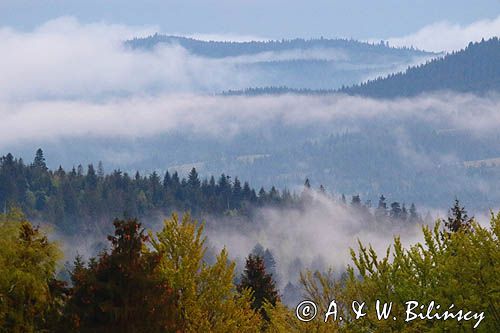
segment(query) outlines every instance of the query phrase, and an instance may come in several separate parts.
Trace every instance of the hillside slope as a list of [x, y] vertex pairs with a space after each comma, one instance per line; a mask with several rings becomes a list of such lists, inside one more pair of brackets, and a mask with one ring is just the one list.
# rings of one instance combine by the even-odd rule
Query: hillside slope
[[386, 98], [414, 96], [422, 93], [445, 90], [474, 93], [483, 93], [500, 90], [500, 41], [497, 37], [476, 43], [471, 43], [463, 50], [449, 54], [441, 58], [435, 59], [425, 64], [408, 68], [405, 72], [401, 72], [361, 84], [339, 90], [347, 94]]
[[285, 86], [292, 89], [309, 89], [314, 90], [335, 89], [359, 83], [373, 78], [402, 70], [411, 65], [422, 63], [436, 56], [436, 54], [408, 48], [397, 48], [389, 47], [384, 41], [376, 44], [344, 39], [303, 39], [260, 41], [240, 42], [218, 41], [203, 41], [185, 37], [157, 35], [126, 41], [126, 46], [134, 50], [145, 52], [155, 52], [164, 47], [181, 47], [191, 55], [217, 65], [223, 64], [231, 68], [232, 76], [240, 78], [237, 85], [228, 86], [225, 90], [240, 90], [250, 87]]

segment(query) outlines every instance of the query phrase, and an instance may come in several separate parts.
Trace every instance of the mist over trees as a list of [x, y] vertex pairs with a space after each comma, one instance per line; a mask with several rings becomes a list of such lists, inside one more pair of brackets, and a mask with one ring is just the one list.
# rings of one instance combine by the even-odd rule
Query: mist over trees
[[352, 39], [329, 39], [325, 38], [307, 39], [298, 38], [292, 39], [241, 42], [231, 41], [204, 41], [186, 37], [155, 34], [154, 35], [142, 38], [136, 38], [126, 41], [124, 45], [139, 49], [151, 49], [160, 44], [178, 44], [194, 54], [204, 56], [218, 58], [239, 56], [246, 54], [255, 54], [264, 52], [319, 48], [345, 48], [350, 49], [358, 53], [358, 57], [362, 56], [361, 53], [369, 53], [373, 55], [388, 54], [412, 56], [419, 55], [428, 55], [433, 53], [417, 50], [412, 47], [404, 47], [398, 48], [389, 46], [387, 42], [383, 41], [379, 43], [371, 43], [363, 42]]
[[[117, 217], [135, 217], [151, 219], [160, 216], [167, 216], [174, 211], [189, 211], [196, 217], [213, 216], [251, 216], [254, 209], [261, 207], [307, 207], [308, 195], [299, 195], [285, 189], [280, 191], [274, 186], [268, 189], [261, 188], [257, 190], [251, 187], [248, 182], [243, 182], [237, 177], [233, 178], [224, 174], [217, 178], [213, 177], [201, 179], [194, 167], [185, 178], [181, 178], [177, 172], [165, 172], [164, 176], [154, 172], [148, 175], [141, 175], [138, 171], [132, 176], [127, 173], [116, 170], [108, 174], [104, 172], [102, 162], [96, 167], [91, 163], [85, 170], [81, 165], [68, 171], [60, 167], [56, 170], [48, 170], [42, 149], [38, 149], [32, 163], [27, 164], [9, 154], [0, 158], [0, 206], [4, 210], [10, 207], [20, 207], [30, 219], [52, 224], [65, 233], [93, 232], [97, 230], [108, 232], [111, 227], [110, 221]], [[384, 200], [376, 210], [369, 202], [362, 203], [359, 195], [354, 195], [350, 206], [363, 213], [366, 221], [375, 220], [385, 221], [389, 219], [403, 223], [416, 223], [422, 220], [412, 203], [409, 214], [404, 204], [393, 202], [394, 207], [388, 208]], [[328, 195], [322, 185], [318, 189], [322, 194]], [[311, 190], [308, 178], [304, 188]]]
[[[170, 36], [156, 34], [145, 38], [136, 38], [125, 42], [125, 46], [133, 50], [139, 50], [143, 52], [157, 52], [163, 48], [174, 47], [181, 48], [191, 55], [208, 60], [224, 60], [226, 64], [232, 65], [232, 71], [245, 82], [244, 78], [251, 78], [246, 82], [247, 87], [281, 86], [304, 91], [337, 89], [344, 85], [348, 86], [370, 78], [374, 78], [382, 74], [394, 72], [413, 64], [422, 62], [437, 54], [405, 47], [399, 48], [391, 47], [384, 41], [373, 43], [363, 42], [351, 39], [328, 39], [324, 38], [257, 41], [242, 42], [226, 41], [204, 41], [186, 37]], [[239, 85], [235, 87], [229, 87], [224, 90], [246, 88]], [[272, 93], [280, 92], [272, 89]]]
[[[346, 39], [304, 39], [238, 42], [201, 41], [192, 38], [158, 35], [125, 41], [96, 37], [104, 28], [73, 25], [74, 37], [49, 31], [67, 28], [64, 21], [37, 29], [16, 46], [24, 32], [3, 32], [16, 48], [5, 77], [29, 83], [24, 88], [5, 80], [5, 97], [0, 100], [0, 113], [6, 117], [1, 146], [13, 152], [0, 157], [0, 333], [24, 333], [275, 332], [500, 332], [500, 214], [491, 209], [500, 201], [500, 136], [497, 132], [500, 83], [500, 40], [496, 37], [443, 56], [409, 47], [395, 48], [384, 41], [369, 43]], [[405, 302], [415, 300], [424, 307], [431, 304], [461, 313], [460, 320], [406, 320]], [[59, 50], [31, 68], [31, 44], [46, 49], [55, 44]], [[433, 221], [428, 211], [425, 218], [414, 203], [433, 208], [447, 206], [455, 196], [447, 217]], [[307, 322], [299, 319], [298, 303], [306, 299], [315, 303], [319, 315]], [[57, 164], [49, 164], [41, 147], [29, 161], [16, 156], [49, 143]], [[466, 209], [490, 209], [490, 224], [479, 223]], [[390, 318], [377, 318], [376, 301], [391, 302]], [[353, 301], [366, 302], [366, 316], [357, 319], [350, 307]], [[338, 305], [339, 320], [324, 320], [333, 299]], [[86, 61], [95, 65], [84, 80], [77, 75]], [[131, 171], [106, 171], [100, 159]], [[67, 67], [71, 77], [46, 75]], [[462, 317], [471, 311], [482, 315], [471, 320]], [[17, 53], [26, 55], [27, 62], [17, 61]], [[70, 167], [76, 160], [88, 162]], [[132, 72], [139, 77], [126, 81]]]
[[[337, 300], [342, 320], [324, 322], [321, 315], [309, 322], [298, 321], [294, 310], [285, 306], [281, 301], [272, 276], [268, 273], [262, 257], [250, 255], [239, 285], [234, 282], [234, 262], [229, 261], [227, 250], [223, 249], [211, 265], [204, 260], [206, 250], [203, 226], [185, 214], [181, 219], [175, 214], [165, 221], [162, 229], [155, 233], [145, 231], [137, 220], [114, 220], [115, 234], [107, 237], [112, 247], [86, 262], [77, 257], [70, 271], [71, 281], [59, 280], [56, 275], [60, 253], [58, 244], [48, 238], [46, 232], [28, 222], [19, 211], [11, 210], [6, 214], [0, 214], [0, 332], [9, 332], [230, 332], [357, 332], [368, 329], [408, 332], [432, 330], [471, 330], [473, 326], [479, 332], [494, 332], [500, 325], [498, 314], [500, 298], [497, 286], [500, 282], [500, 247], [499, 236], [500, 216], [492, 213], [490, 227], [482, 227], [473, 220], [469, 220], [470, 229], [457, 228], [437, 222], [434, 227], [423, 226], [424, 242], [404, 248], [397, 236], [384, 257], [379, 257], [373, 249], [360, 243], [358, 250], [351, 250], [352, 263], [338, 279], [331, 272], [304, 271], [300, 278], [303, 297], [315, 301], [321, 313], [325, 313], [331, 300]], [[434, 301], [443, 307], [454, 306], [465, 311], [484, 312], [481, 318], [470, 321], [446, 320], [416, 320], [405, 323], [404, 304], [409, 300], [417, 300], [424, 304]], [[393, 303], [392, 313], [398, 320], [380, 320], [375, 317], [374, 304], [377, 299]], [[366, 317], [357, 320], [348, 311], [351, 300], [363, 300], [371, 310]], [[462, 220], [464, 210], [450, 209], [449, 222]]]
[[302, 95], [321, 95], [345, 93], [351, 95], [357, 95], [376, 98], [388, 98], [417, 96], [427, 92], [452, 91], [456, 92], [481, 94], [500, 91], [500, 84], [498, 78], [500, 74], [500, 44], [498, 36], [485, 41], [472, 42], [464, 49], [434, 58], [416, 66], [408, 66], [406, 70], [379, 76], [361, 83], [345, 84], [341, 87], [337, 88], [333, 86], [318, 88], [310, 87], [297, 88], [293, 86], [279, 86], [251, 87], [241, 90], [228, 90], [222, 94], [231, 96], [240, 95], [252, 96], [265, 95], [297, 94]]

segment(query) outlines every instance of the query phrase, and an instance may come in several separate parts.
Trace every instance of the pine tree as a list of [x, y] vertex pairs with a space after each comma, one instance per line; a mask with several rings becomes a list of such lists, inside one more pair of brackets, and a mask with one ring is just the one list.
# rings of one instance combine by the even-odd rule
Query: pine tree
[[90, 190], [94, 190], [96, 188], [98, 180], [93, 164], [89, 164], [88, 167], [88, 169], [86, 177], [86, 184]]
[[98, 178], [104, 178], [105, 174], [103, 165], [102, 161], [99, 161], [98, 164], [97, 174]]
[[401, 214], [400, 219], [403, 221], [407, 221], [408, 217], [408, 212], [406, 208], [405, 204], [404, 202], [401, 208]]
[[400, 219], [402, 210], [399, 202], [393, 202], [391, 205], [390, 216], [391, 218], [396, 219]]
[[165, 189], [168, 189], [171, 185], [171, 179], [170, 175], [168, 171], [166, 171], [163, 181], [163, 185]]
[[162, 204], [164, 196], [164, 189], [162, 186], [160, 181], [161, 181], [160, 177], [156, 171], [155, 171], [149, 176], [150, 196], [150, 200], [151, 200], [154, 207], [158, 207]]
[[419, 218], [416, 207], [414, 203], [412, 203], [410, 207], [409, 214], [409, 221], [413, 223], [417, 222], [419, 219]]
[[474, 220], [473, 216], [469, 218], [467, 212], [464, 207], [461, 207], [458, 199], [455, 199], [454, 205], [450, 210], [447, 219], [444, 224], [448, 232], [454, 233], [460, 231], [470, 231], [472, 227], [472, 223]]
[[270, 320], [263, 308], [263, 303], [268, 302], [274, 306], [280, 299], [274, 282], [271, 275], [266, 272], [264, 261], [262, 257], [250, 254], [247, 259], [244, 272], [241, 277], [241, 281], [237, 288], [241, 292], [248, 289], [252, 291], [253, 300], [252, 303], [252, 308], [259, 311], [266, 320]]
[[267, 194], [264, 188], [262, 187], [261, 187], [258, 193], [258, 200], [261, 205], [265, 203], [266, 203], [267, 199]]
[[250, 186], [248, 182], [245, 182], [243, 186], [242, 195], [244, 199], [250, 201], [252, 196], [252, 192]]
[[319, 188], [319, 192], [324, 195], [326, 194], [326, 190], [324, 186], [321, 184]]
[[36, 153], [33, 164], [32, 165], [34, 168], [43, 171], [47, 171], [48, 168], [47, 167], [43, 152], [43, 151], [40, 147], [36, 152]]
[[352, 196], [352, 198], [351, 203], [352, 207], [357, 208], [361, 208], [361, 200], [359, 195], [356, 195]]
[[198, 174], [195, 168], [193, 167], [190, 172], [188, 176], [188, 186], [192, 189], [197, 189], [200, 187], [201, 183], [199, 179]]
[[77, 167], [77, 176], [81, 176], [79, 177], [83, 176], [83, 167], [80, 163]]
[[240, 203], [242, 199], [243, 195], [243, 192], [240, 181], [239, 181], [238, 177], [235, 177], [233, 186], [232, 197], [232, 205], [230, 205], [234, 208], [238, 208], [240, 207]]
[[375, 216], [378, 221], [382, 220], [387, 216], [387, 212], [388, 206], [387, 208], [386, 198], [383, 196], [385, 195], [381, 195], [379, 199], [378, 205], [376, 210], [375, 212]]
[[[78, 257], [71, 275], [73, 285], [72, 296], [68, 304], [67, 321], [74, 331], [82, 332], [165, 332], [174, 331], [177, 327], [176, 308], [176, 297], [166, 281], [156, 273], [160, 262], [157, 254], [145, 250], [145, 243], [148, 239], [140, 223], [135, 220], [122, 221], [114, 220], [115, 236], [108, 236], [112, 248], [110, 253], [104, 252], [96, 259], [91, 259], [87, 267]], [[66, 331], [71, 331], [69, 326]]]
[[269, 199], [272, 204], [274, 204], [278, 203], [279, 199], [279, 193], [275, 186], [272, 186], [270, 191], [269, 194]]

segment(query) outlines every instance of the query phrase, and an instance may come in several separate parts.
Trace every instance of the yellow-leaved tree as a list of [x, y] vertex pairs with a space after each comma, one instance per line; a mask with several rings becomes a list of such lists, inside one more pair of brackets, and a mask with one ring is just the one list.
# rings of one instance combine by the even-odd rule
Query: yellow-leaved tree
[[[270, 331], [277, 332], [472, 332], [500, 332], [500, 213], [491, 217], [490, 227], [483, 227], [474, 221], [469, 221], [466, 228], [459, 228], [451, 232], [443, 232], [439, 220], [433, 228], [423, 227], [424, 242], [416, 244], [405, 249], [397, 236], [384, 256], [379, 257], [371, 246], [366, 247], [360, 243], [358, 251], [351, 250], [353, 266], [348, 267], [347, 275], [336, 280], [330, 273], [306, 272], [301, 275], [301, 281], [305, 291], [305, 297], [317, 303], [319, 316], [308, 324], [299, 322], [292, 311], [282, 307], [268, 310], [271, 321]], [[478, 320], [445, 320], [439, 319], [406, 321], [406, 305], [407, 301], [416, 301], [427, 306], [433, 301], [441, 307], [439, 311], [434, 308], [433, 313], [442, 313], [453, 304], [452, 313], [458, 311], [479, 313], [484, 312], [484, 318], [475, 329]], [[336, 300], [338, 307], [338, 315], [343, 317], [342, 321], [326, 323], [322, 322], [324, 314], [331, 300]], [[377, 318], [375, 307], [377, 299], [383, 303], [392, 301], [392, 311], [387, 320]], [[366, 316], [356, 320], [350, 307], [353, 300], [366, 303]]]
[[163, 229], [155, 235], [150, 234], [152, 248], [160, 254], [160, 260], [159, 271], [177, 295], [179, 318], [183, 330], [189, 332], [259, 332], [261, 324], [261, 316], [251, 308], [251, 296], [248, 292], [238, 293], [233, 283], [235, 263], [228, 261], [228, 255], [225, 249], [221, 251], [214, 265], [209, 265], [204, 261], [205, 247], [205, 237], [203, 237], [203, 224], [199, 224], [186, 213], [180, 221], [177, 215], [173, 214], [171, 218], [164, 221]]
[[48, 240], [47, 236], [38, 228], [32, 226], [19, 210], [13, 210], [9, 213], [0, 215], [0, 332], [18, 333], [41, 332], [52, 324], [47, 321], [55, 304], [51, 291], [51, 287], [56, 269], [57, 262], [61, 257], [61, 252], [56, 244]]

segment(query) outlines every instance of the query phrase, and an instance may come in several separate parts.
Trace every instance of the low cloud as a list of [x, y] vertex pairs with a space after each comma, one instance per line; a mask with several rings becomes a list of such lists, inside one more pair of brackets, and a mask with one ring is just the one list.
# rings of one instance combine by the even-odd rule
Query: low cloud
[[265, 52], [254, 55], [214, 59], [193, 55], [179, 45], [171, 44], [161, 44], [150, 51], [134, 50], [124, 46], [123, 40], [150, 35], [155, 31], [156, 27], [133, 27], [100, 23], [82, 24], [72, 17], [63, 17], [48, 22], [29, 32], [20, 32], [7, 27], [0, 27], [0, 53], [2, 57], [0, 64], [0, 101], [19, 101], [65, 99], [80, 100], [100, 100], [121, 96], [134, 96], [144, 94], [174, 93], [212, 93], [230, 89], [242, 89], [252, 86], [265, 85], [262, 77], [249, 70], [245, 70], [240, 66], [265, 61], [307, 59], [345, 60], [345, 54], [337, 50], [301, 50], [278, 52]]
[[17, 143], [68, 138], [104, 138], [109, 137], [142, 138], [167, 133], [184, 133], [188, 135], [200, 135], [228, 139], [237, 134], [249, 132], [278, 124], [292, 128], [307, 128], [320, 127], [327, 128], [331, 133], [344, 128], [356, 129], [372, 120], [379, 119], [395, 126], [400, 122], [420, 120], [437, 129], [457, 129], [470, 131], [477, 135], [487, 135], [498, 128], [500, 121], [498, 110], [499, 96], [480, 97], [464, 94], [443, 94], [391, 100], [380, 100], [342, 95], [324, 96], [302, 96], [292, 95], [248, 97], [244, 96], [229, 97], [186, 94], [174, 94], [158, 96], [137, 96], [111, 99], [103, 102], [58, 100], [0, 103], [0, 148], [5, 149]]
[[268, 208], [259, 210], [251, 221], [238, 222], [232, 221], [232, 226], [220, 222], [207, 224], [207, 235], [212, 245], [219, 249], [223, 247], [227, 248], [232, 257], [237, 257], [241, 266], [243, 261], [257, 243], [261, 244], [264, 248], [269, 248], [276, 260], [278, 273], [282, 287], [288, 282], [297, 283], [300, 270], [311, 269], [326, 270], [331, 267], [338, 273], [343, 272], [347, 264], [352, 264], [349, 249], [358, 249], [358, 239], [366, 246], [371, 245], [380, 255], [384, 254], [388, 246], [393, 243], [394, 236], [400, 237], [404, 245], [413, 244], [423, 239], [420, 225], [416, 224], [396, 223], [388, 220], [378, 222], [370, 221], [358, 211], [329, 197], [315, 193], [313, 202], [303, 209], [286, 209]]
[[49, 99], [101, 99], [115, 96], [134, 95], [143, 93], [166, 92], [216, 91], [232, 86], [239, 87], [246, 82], [231, 70], [234, 65], [202, 58], [191, 55], [183, 48], [173, 45], [157, 48], [152, 52], [144, 52], [128, 49], [123, 45], [123, 41], [133, 37], [151, 34], [154, 28], [136, 28], [116, 25], [94, 24], [83, 25], [72, 18], [62, 18], [48, 22], [28, 34], [5, 28], [0, 29], [2, 61], [0, 63], [0, 99], [9, 101]]
[[494, 19], [487, 19], [474, 22], [468, 25], [460, 25], [445, 21], [432, 24], [424, 27], [415, 33], [401, 37], [396, 37], [388, 39], [391, 46], [413, 46], [423, 50], [439, 52], [444, 51], [448, 52], [465, 48], [470, 41], [475, 42], [497, 36], [498, 37], [500, 33], [500, 16]]
[[[76, 100], [104, 100], [117, 97], [174, 93], [214, 93], [226, 90], [278, 84], [287, 78], [276, 78], [277, 73], [253, 65], [274, 61], [309, 60], [327, 60], [342, 63], [349, 62], [349, 55], [341, 49], [329, 49], [319, 48], [303, 50], [287, 50], [215, 59], [194, 55], [177, 44], [161, 44], [150, 50], [133, 49], [125, 46], [123, 42], [134, 37], [142, 37], [150, 35], [157, 31], [157, 27], [137, 27], [99, 23], [83, 24], [71, 17], [63, 17], [49, 21], [29, 32], [16, 31], [8, 27], [0, 27], [0, 53], [2, 57], [0, 64], [0, 101], [10, 101], [57, 100], [65, 99]], [[388, 60], [380, 65], [379, 71], [373, 64], [357, 64], [358, 68], [351, 64], [345, 69], [353, 71], [365, 69], [367, 77], [375, 76], [393, 67], [408, 66], [407, 61], [401, 60], [392, 63]], [[201, 36], [207, 39], [233, 39], [235, 36]], [[420, 62], [424, 59], [413, 59]]]

